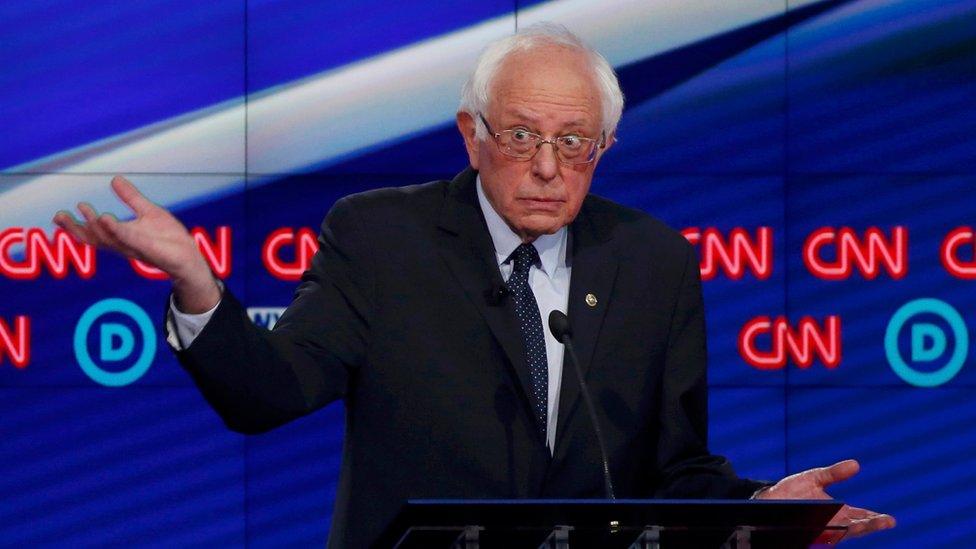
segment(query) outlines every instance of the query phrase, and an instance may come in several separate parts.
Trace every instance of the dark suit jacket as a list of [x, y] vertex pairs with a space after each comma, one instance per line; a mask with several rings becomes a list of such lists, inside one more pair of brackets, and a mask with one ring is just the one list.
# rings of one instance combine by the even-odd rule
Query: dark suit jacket
[[[406, 498], [602, 498], [604, 493], [599, 453], [575, 377], [568, 369], [562, 378], [555, 449], [551, 458], [534, 424], [527, 394], [528, 372], [511, 299], [493, 305], [485, 292], [502, 284], [489, 235], [476, 198], [475, 171], [468, 169], [453, 180], [367, 192], [338, 200], [321, 226], [320, 249], [289, 307], [271, 333], [253, 326], [239, 302], [227, 292], [209, 324], [179, 359], [228, 426], [243, 433], [260, 433], [342, 398], [346, 405], [345, 445], [329, 547], [365, 547], [375, 540]], [[568, 312], [581, 365], [598, 409], [618, 498], [749, 497], [761, 484], [736, 478], [728, 462], [706, 450], [706, 357], [702, 295], [696, 253], [681, 235], [642, 213], [590, 195], [570, 229], [572, 273]], [[588, 292], [598, 297], [595, 307], [584, 302]]]

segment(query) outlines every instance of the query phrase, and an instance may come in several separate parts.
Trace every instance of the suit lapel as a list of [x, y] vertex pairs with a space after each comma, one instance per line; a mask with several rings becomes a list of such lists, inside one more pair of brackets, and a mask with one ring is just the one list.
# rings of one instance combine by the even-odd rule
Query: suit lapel
[[438, 222], [440, 233], [438, 243], [439, 251], [456, 280], [483, 317], [513, 367], [525, 405], [529, 406], [527, 389], [531, 386], [529, 374], [518, 324], [509, 304], [511, 297], [494, 304], [489, 296], [491, 288], [499, 288], [504, 284], [497, 265], [494, 247], [478, 203], [475, 182], [476, 172], [469, 167], [454, 179], [449, 188]]
[[[592, 364], [595, 348], [607, 309], [611, 299], [618, 266], [618, 260], [610, 235], [610, 220], [604, 219], [589, 206], [587, 200], [572, 227], [572, 270], [568, 306], [568, 314], [573, 335], [573, 341], [584, 379], [588, 379], [588, 372], [600, 366]], [[580, 399], [580, 387], [567, 355], [564, 360], [558, 412], [557, 431], [554, 455], [557, 459], [565, 450], [567, 428]], [[598, 395], [591, 395], [597, 401]]]

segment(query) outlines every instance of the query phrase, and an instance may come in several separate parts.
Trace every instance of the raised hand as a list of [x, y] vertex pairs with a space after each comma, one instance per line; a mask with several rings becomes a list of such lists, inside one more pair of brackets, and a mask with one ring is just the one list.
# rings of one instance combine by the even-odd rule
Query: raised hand
[[[830, 485], [853, 477], [859, 470], [860, 466], [856, 460], [844, 460], [828, 467], [814, 468], [786, 477], [773, 486], [761, 492], [756, 498], [760, 499], [833, 499], [824, 491]], [[828, 531], [817, 540], [821, 543], [836, 543], [842, 538], [859, 537], [877, 531], [895, 527], [895, 519], [889, 515], [855, 507], [844, 505], [838, 513], [830, 520], [829, 526], [847, 526], [846, 532]]]
[[110, 214], [99, 214], [87, 203], [78, 203], [78, 209], [86, 221], [79, 223], [70, 212], [62, 210], [55, 215], [53, 221], [80, 241], [99, 248], [112, 250], [129, 258], [137, 259], [157, 267], [171, 277], [177, 302], [181, 310], [190, 313], [197, 313], [209, 310], [220, 300], [220, 291], [205, 260], [200, 253], [194, 240], [184, 225], [168, 211], [152, 203], [130, 182], [120, 176], [115, 176], [111, 182], [112, 191], [135, 213], [135, 220], [120, 222]]

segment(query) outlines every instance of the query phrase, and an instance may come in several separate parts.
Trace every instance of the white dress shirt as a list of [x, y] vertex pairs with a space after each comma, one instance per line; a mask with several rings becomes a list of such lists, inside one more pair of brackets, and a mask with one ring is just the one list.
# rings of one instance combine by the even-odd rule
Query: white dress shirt
[[[547, 426], [547, 446], [553, 450], [557, 424], [559, 397], [563, 368], [564, 346], [558, 342], [548, 329], [548, 316], [554, 309], [567, 313], [571, 268], [567, 252], [568, 244], [568, 229], [564, 227], [554, 234], [540, 236], [533, 243], [539, 253], [541, 265], [535, 265], [530, 268], [528, 279], [540, 310], [546, 348], [548, 367]], [[494, 246], [497, 263], [503, 279], [507, 281], [513, 270], [513, 261], [506, 261], [522, 242], [497, 212], [485, 196], [479, 175], [477, 179], [477, 197]], [[190, 314], [179, 311], [175, 303], [175, 298], [170, 298], [170, 315], [167, 321], [167, 340], [174, 349], [181, 350], [189, 347], [209, 321], [217, 307], [200, 314]]]

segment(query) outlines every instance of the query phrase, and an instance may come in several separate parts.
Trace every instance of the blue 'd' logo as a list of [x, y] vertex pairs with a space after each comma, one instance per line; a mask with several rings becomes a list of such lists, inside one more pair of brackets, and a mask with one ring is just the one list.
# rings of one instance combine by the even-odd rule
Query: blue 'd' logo
[[[108, 387], [120, 387], [133, 383], [144, 375], [151, 365], [156, 352], [156, 336], [152, 322], [144, 310], [133, 302], [119, 298], [109, 298], [95, 303], [83, 313], [75, 329], [73, 343], [76, 360], [83, 371], [95, 382]], [[137, 337], [142, 340], [141, 351], [132, 364], [120, 371], [109, 371], [98, 365], [91, 355], [88, 343], [89, 333], [97, 325], [99, 330], [97, 339], [98, 359], [103, 364], [111, 363], [121, 365], [134, 354], [137, 346]], [[138, 335], [127, 325], [117, 322], [97, 322], [108, 314], [121, 314], [132, 320], [138, 328]]]
[[[943, 301], [931, 298], [924, 298], [911, 301], [898, 309], [888, 324], [884, 342], [887, 359], [893, 371], [907, 383], [919, 387], [934, 387], [947, 383], [956, 376], [961, 369], [968, 355], [969, 341], [967, 329], [964, 320], [955, 308]], [[905, 360], [899, 347], [899, 338], [906, 326], [910, 327], [910, 336], [911, 362], [915, 364], [934, 363], [948, 355], [944, 364], [933, 370], [927, 369], [921, 371], [913, 367]], [[947, 353], [949, 339], [945, 329], [940, 325], [929, 322], [909, 322], [920, 315], [935, 315], [948, 324], [953, 340], [953, 349]]]

